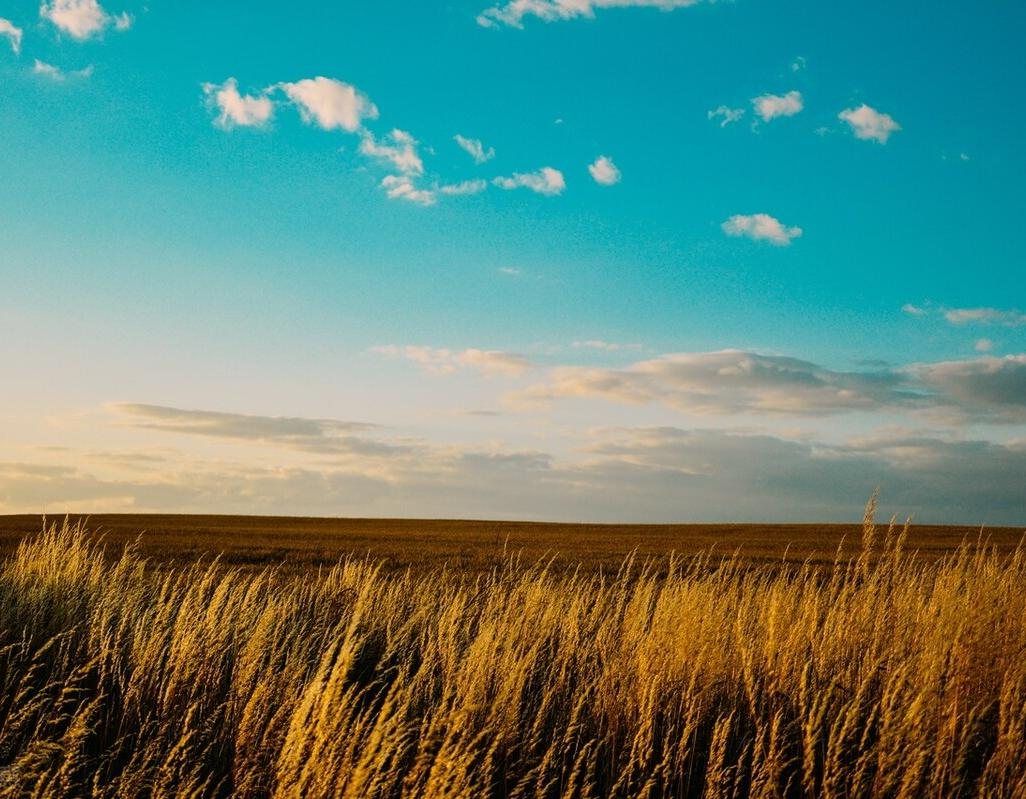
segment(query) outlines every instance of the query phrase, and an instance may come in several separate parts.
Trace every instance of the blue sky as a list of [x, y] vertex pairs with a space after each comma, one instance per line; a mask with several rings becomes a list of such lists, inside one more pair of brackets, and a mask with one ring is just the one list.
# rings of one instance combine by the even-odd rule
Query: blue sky
[[0, 370], [0, 511], [118, 509], [625, 520], [850, 519], [877, 483], [889, 508], [924, 520], [1020, 524], [1026, 516], [1026, 284], [1023, 280], [1024, 63], [1019, 42], [1026, 20], [1021, 4], [844, 3], [597, 0], [306, 5], [59, 0], [0, 3]]

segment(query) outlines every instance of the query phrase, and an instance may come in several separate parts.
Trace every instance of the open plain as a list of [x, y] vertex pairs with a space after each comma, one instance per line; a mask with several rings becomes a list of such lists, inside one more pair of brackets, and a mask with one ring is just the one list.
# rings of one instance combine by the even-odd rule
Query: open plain
[[[710, 553], [716, 558], [737, 555], [742, 564], [829, 564], [858, 556], [861, 551], [861, 524], [571, 524], [516, 521], [318, 518], [159, 514], [68, 515], [71, 523], [83, 522], [90, 538], [103, 540], [109, 553], [130, 543], [137, 545], [139, 554], [158, 563], [186, 563], [218, 556], [223, 564], [247, 570], [279, 565], [290, 571], [332, 567], [342, 558], [369, 559], [387, 572], [410, 571], [422, 573], [445, 567], [457, 572], [481, 573], [492, 569], [509, 555], [518, 555], [525, 564], [549, 559], [554, 571], [615, 572], [632, 552], [641, 560]], [[1025, 535], [1022, 528], [910, 525], [906, 548], [929, 561], [953, 552], [963, 542], [985, 541], [1004, 554], [1014, 550]], [[44, 517], [37, 515], [0, 516], [0, 554], [9, 555], [25, 537], [43, 530]]]

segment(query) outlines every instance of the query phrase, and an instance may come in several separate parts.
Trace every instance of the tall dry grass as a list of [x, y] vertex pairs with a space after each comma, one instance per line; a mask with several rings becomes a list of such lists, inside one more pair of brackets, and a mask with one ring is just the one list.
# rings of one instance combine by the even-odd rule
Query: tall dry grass
[[384, 577], [371, 563], [352, 561], [308, 577], [238, 573], [211, 563], [172, 572], [150, 567], [131, 549], [109, 561], [79, 527], [52, 527], [24, 545], [0, 569], [0, 797], [683, 797], [1026, 796], [1026, 552], [1002, 559], [984, 547], [967, 545], [942, 563], [922, 564], [903, 551], [900, 530], [879, 530], [868, 518], [864, 557], [834, 569], [750, 570], [737, 560], [694, 559], [653, 566], [629, 562], [608, 578], [562, 577], [512, 559], [484, 580], [444, 572], [428, 577]]

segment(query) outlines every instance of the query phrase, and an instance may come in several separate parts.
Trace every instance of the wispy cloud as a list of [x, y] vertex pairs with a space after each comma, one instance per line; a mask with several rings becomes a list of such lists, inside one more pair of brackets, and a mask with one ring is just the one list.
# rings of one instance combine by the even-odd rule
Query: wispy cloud
[[127, 30], [132, 24], [132, 17], [126, 13], [111, 15], [95, 0], [54, 0], [48, 3], [44, 1], [40, 7], [40, 17], [49, 21], [59, 29], [76, 39], [83, 40], [90, 38], [111, 27], [120, 31]]
[[739, 121], [745, 116], [745, 108], [732, 108], [726, 105], [720, 105], [715, 109], [707, 112], [707, 119], [712, 120], [720, 119], [719, 126], [724, 127]]
[[453, 196], [477, 194], [486, 190], [488, 185], [487, 181], [480, 179], [474, 179], [452, 184], [443, 185], [438, 188], [439, 193]]
[[357, 422], [296, 417], [277, 417], [199, 410], [182, 409], [168, 406], [134, 403], [114, 403], [108, 407], [125, 426], [156, 431], [252, 442], [309, 452], [331, 453], [379, 452], [384, 445], [372, 440], [355, 438], [355, 434], [364, 433], [377, 429], [375, 425]]
[[17, 55], [20, 54], [23, 35], [23, 30], [4, 18], [0, 18], [0, 37], [4, 37], [8, 39], [13, 52]]
[[543, 195], [552, 196], [560, 194], [565, 190], [566, 184], [563, 174], [559, 170], [546, 166], [534, 173], [515, 173], [509, 177], [497, 177], [493, 180], [493, 184], [503, 189], [510, 190], [521, 188], [526, 188]]
[[1016, 310], [1006, 310], [989, 307], [978, 307], [974, 308], [964, 308], [944, 309], [943, 314], [945, 319], [949, 322], [956, 325], [974, 324], [997, 325], [1009, 327], [1018, 327], [1026, 325], [1026, 314]]
[[531, 368], [531, 363], [523, 355], [502, 351], [471, 348], [459, 350], [412, 345], [403, 346], [385, 345], [371, 348], [371, 352], [388, 357], [402, 358], [415, 362], [429, 372], [440, 375], [448, 375], [464, 370], [470, 370], [486, 375], [500, 375], [510, 377], [518, 377]]
[[641, 344], [635, 343], [625, 344], [603, 340], [595, 339], [590, 339], [586, 340], [579, 340], [572, 343], [573, 349], [584, 349], [599, 350], [609, 352], [614, 352], [624, 350], [637, 350], [641, 349]]
[[471, 156], [475, 163], [482, 164], [494, 158], [495, 154], [494, 148], [489, 147], [486, 149], [480, 140], [465, 137], [460, 134], [456, 134], [453, 139], [461, 148]]
[[326, 130], [340, 129], [352, 133], [361, 130], [364, 120], [377, 118], [379, 114], [377, 107], [370, 99], [353, 85], [335, 79], [320, 76], [293, 82], [284, 82], [276, 85], [298, 108], [304, 121]]
[[376, 140], [373, 134], [369, 131], [365, 132], [360, 145], [360, 152], [365, 155], [389, 162], [404, 175], [419, 176], [423, 174], [424, 170], [423, 162], [417, 151], [417, 141], [408, 133], [399, 129], [394, 129], [380, 142]]
[[380, 186], [390, 199], [399, 199], [423, 206], [432, 206], [438, 201], [433, 191], [417, 187], [409, 175], [389, 175], [382, 179]]
[[759, 241], [766, 241], [776, 246], [789, 246], [793, 239], [802, 236], [803, 232], [800, 227], [785, 225], [775, 218], [767, 214], [759, 213], [751, 215], [733, 215], [720, 226], [727, 235], [734, 237], [745, 237]]
[[566, 20], [581, 17], [593, 17], [597, 9], [640, 7], [657, 8], [664, 11], [696, 5], [703, 0], [512, 0], [506, 3], [494, 6], [483, 11], [477, 18], [478, 24], [484, 27], [495, 27], [503, 25], [522, 29], [524, 17], [532, 16], [547, 22]]
[[266, 125], [273, 115], [274, 107], [270, 98], [264, 93], [256, 95], [243, 95], [239, 92], [237, 79], [231, 76], [223, 84], [205, 83], [201, 85], [208, 107], [218, 112], [214, 123], [227, 131], [237, 126], [250, 127], [260, 127]]
[[755, 112], [765, 123], [779, 117], [790, 117], [802, 111], [804, 106], [802, 96], [800, 92], [793, 90], [783, 95], [766, 94], [753, 98], [751, 102]]
[[35, 59], [33, 68], [33, 72], [55, 81], [60, 82], [70, 78], [89, 78], [93, 73], [94, 69], [92, 65], [86, 67], [81, 69], [68, 72], [63, 71], [58, 67]]
[[847, 123], [857, 139], [875, 141], [881, 144], [886, 144], [893, 132], [901, 131], [901, 126], [888, 114], [880, 112], [865, 104], [857, 107], [846, 109], [838, 114], [838, 118]]
[[602, 155], [598, 157], [593, 163], [588, 166], [588, 170], [595, 182], [605, 186], [611, 186], [621, 182], [621, 173], [610, 157]]
[[902, 307], [902, 311], [907, 314], [918, 317], [924, 317], [930, 315], [941, 317], [950, 324], [958, 326], [982, 326], [993, 325], [1007, 327], [1017, 327], [1026, 326], [1026, 313], [1013, 309], [1001, 309], [993, 307], [971, 307], [953, 308], [933, 305], [919, 306], [912, 304], [907, 304]]

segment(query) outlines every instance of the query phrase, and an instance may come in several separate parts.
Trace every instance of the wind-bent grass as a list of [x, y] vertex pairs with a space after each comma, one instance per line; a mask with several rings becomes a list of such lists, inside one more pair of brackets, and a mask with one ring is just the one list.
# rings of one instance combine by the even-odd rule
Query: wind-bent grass
[[670, 563], [668, 577], [632, 561], [612, 577], [563, 577], [515, 562], [476, 581], [445, 571], [426, 576], [382, 576], [371, 562], [347, 561], [320, 575], [248, 574], [209, 564], [171, 572], [149, 567], [133, 550], [107, 562], [79, 526], [53, 527], [21, 547], [0, 570], [0, 796], [481, 797], [1026, 796], [1026, 552], [1006, 557], [969, 544], [939, 563], [919, 563], [904, 553], [899, 530], [878, 530], [867, 518], [864, 557], [834, 569], [760, 570], [705, 558]]

